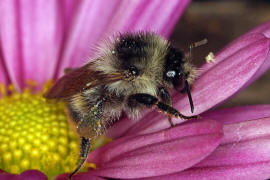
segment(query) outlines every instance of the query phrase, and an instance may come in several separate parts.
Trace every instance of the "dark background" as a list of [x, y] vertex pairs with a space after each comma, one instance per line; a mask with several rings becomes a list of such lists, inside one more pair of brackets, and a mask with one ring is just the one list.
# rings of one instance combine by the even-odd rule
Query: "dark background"
[[[193, 54], [194, 63], [199, 67], [203, 63], [205, 62], [205, 56], [207, 56], [209, 52], [217, 52], [227, 44], [236, 38], [258, 25], [270, 20], [270, 1], [233, 0], [229, 1], [228, 0], [202, 1], [196, 0], [198, 1], [192, 1], [186, 10], [183, 16], [175, 28], [170, 38], [173, 45], [181, 49], [188, 50], [188, 46], [193, 42], [207, 38], [208, 40], [208, 44], [204, 46], [194, 49]], [[231, 107], [241, 105], [264, 104], [270, 104], [270, 69], [267, 72], [250, 86], [217, 108]]]

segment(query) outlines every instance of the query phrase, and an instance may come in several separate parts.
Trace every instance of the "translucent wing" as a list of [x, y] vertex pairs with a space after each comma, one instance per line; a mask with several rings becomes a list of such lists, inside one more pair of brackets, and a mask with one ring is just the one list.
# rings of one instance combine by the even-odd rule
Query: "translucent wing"
[[124, 77], [121, 73], [117, 72], [109, 74], [105, 74], [102, 72], [95, 70], [92, 63], [89, 63], [82, 67], [73, 70], [59, 79], [54, 85], [44, 96], [45, 98], [49, 99], [58, 98], [56, 99], [62, 98], [66, 98], [85, 90], [96, 86], [103, 85], [115, 82], [124, 79]]

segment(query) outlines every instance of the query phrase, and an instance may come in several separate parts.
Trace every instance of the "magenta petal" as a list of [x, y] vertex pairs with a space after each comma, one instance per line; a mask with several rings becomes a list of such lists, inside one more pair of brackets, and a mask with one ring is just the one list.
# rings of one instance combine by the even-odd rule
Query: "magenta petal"
[[241, 36], [230, 43], [221, 50], [214, 56], [216, 56], [216, 60], [215, 63], [207, 63], [203, 65], [200, 69], [199, 74], [202, 75], [209, 70], [213, 68], [218, 64], [221, 62], [223, 62], [227, 58], [233, 55], [242, 49], [260, 40], [265, 39], [265, 38], [266, 37], [261, 34], [251, 34], [247, 33], [247, 34]]
[[[268, 56], [270, 44], [270, 40], [261, 35], [249, 35], [252, 36], [257, 36], [258, 41], [253, 41], [249, 44], [250, 37], [246, 36], [246, 39], [241, 40], [245, 45], [244, 47], [231, 55], [206, 72], [201, 75], [199, 79], [195, 82], [192, 90], [192, 94], [195, 108], [195, 113], [198, 114], [207, 110], [224, 101], [235, 94], [245, 86], [258, 70], [261, 66], [267, 59], [265, 58]], [[189, 108], [188, 98], [186, 97], [177, 102], [175, 107], [183, 112], [188, 112], [184, 114], [191, 115]], [[179, 99], [181, 96], [177, 95], [176, 99]], [[219, 55], [215, 58], [219, 59], [221, 55]]]
[[224, 179], [259, 179], [257, 180], [270, 178], [270, 118], [268, 118], [239, 122], [228, 124], [224, 126], [224, 137], [219, 147], [217, 147], [213, 153], [207, 157], [202, 161], [191, 168], [182, 172], [177, 173], [170, 175], [157, 178], [158, 179], [197, 179], [200, 177], [207, 177], [207, 179], [220, 179], [221, 176], [223, 180]]
[[270, 118], [264, 118], [262, 119], [247, 121], [225, 125], [223, 128], [224, 132], [224, 137], [222, 141], [220, 146], [215, 150], [215, 152], [202, 162], [195, 166], [199, 167], [204, 166], [219, 166], [243, 164], [263, 162], [270, 161], [270, 138], [269, 140], [270, 132]]
[[[194, 121], [183, 124], [178, 126], [174, 128], [167, 129], [161, 132], [137, 136], [126, 136], [122, 138], [117, 139], [106, 145], [90, 153], [88, 157], [88, 161], [94, 162], [98, 165], [109, 161], [113, 158], [122, 154], [126, 152], [152, 144], [177, 138], [183, 138], [188, 136], [192, 136], [205, 134], [209, 134], [217, 132], [222, 132], [222, 128], [221, 124], [216, 121], [210, 120], [202, 120], [198, 121]], [[121, 146], [120, 150], [118, 146]], [[166, 136], [163, 135], [166, 134]]]
[[155, 133], [139, 136], [131, 136], [118, 139], [89, 154], [88, 162], [93, 162], [97, 164], [98, 168], [97, 170], [91, 171], [92, 174], [116, 178], [134, 178], [156, 176], [176, 172], [190, 167], [204, 158], [212, 152], [218, 145], [222, 137], [222, 129], [219, 123], [211, 120], [192, 122], [180, 126]]
[[[165, 176], [155, 177], [155, 180], [175, 180], [180, 179], [191, 180], [200, 179], [215, 180], [219, 179], [230, 180], [238, 180], [242, 179], [249, 180], [260, 180], [269, 179], [270, 163], [268, 162], [262, 162], [257, 164], [239, 165], [234, 166], [233, 168], [224, 166], [220, 167], [216, 167], [212, 168], [213, 167], [199, 168], [192, 168], [188, 170], [178, 173], [167, 175]], [[144, 178], [144, 180], [145, 180], [149, 178]]]
[[19, 33], [20, 31], [19, 44], [21, 49], [17, 49], [20, 53], [23, 64], [22, 69], [23, 77], [25, 80], [30, 79], [34, 80], [41, 84], [49, 79], [53, 78], [60, 53], [60, 48], [64, 34], [63, 33], [65, 27], [64, 26], [62, 19], [63, 18], [60, 10], [61, 4], [56, 1], [33, 1], [35, 2], [20, 1], [19, 6], [20, 9], [18, 18], [19, 22]]
[[59, 57], [60, 44], [62, 40], [62, 31], [61, 14], [59, 10], [60, 3], [53, 1], [4, 1], [6, 0], [0, 2], [1, 10], [1, 16], [0, 23], [1, 27], [0, 36], [0, 42], [3, 53], [3, 57], [7, 70], [12, 81], [16, 86], [22, 88], [25, 84], [25, 80], [30, 79], [35, 80], [41, 84], [53, 76], [56, 64]]
[[7, 173], [0, 174], [0, 180], [46, 180], [48, 179], [46, 175], [45, 176], [42, 172], [35, 170], [29, 170], [25, 171], [18, 175], [10, 174], [5, 174]]
[[227, 108], [219, 110], [210, 111], [203, 114], [201, 116], [206, 119], [213, 119], [224, 124], [236, 123], [239, 122], [251, 120], [264, 118], [266, 117], [270, 117], [270, 105], [252, 105], [248, 106], [244, 106], [229, 108]]
[[[228, 124], [224, 126], [224, 137], [221, 144], [212, 154], [196, 165], [189, 169], [182, 172], [156, 178], [157, 180], [168, 179], [201, 179], [201, 177], [207, 177], [207, 179], [228, 179], [247, 179], [254, 180], [268, 179], [270, 176], [270, 141], [269, 137], [270, 133], [270, 118], [264, 118], [262, 119], [252, 120], [243, 122], [235, 121], [235, 123]], [[266, 112], [266, 106], [256, 107], [253, 113], [257, 111], [262, 115]], [[252, 110], [246, 108], [249, 115]], [[241, 114], [244, 108], [239, 108]], [[232, 111], [231, 114], [236, 113]]]
[[101, 40], [119, 32], [142, 30], [152, 30], [167, 36], [171, 32], [172, 28], [190, 0], [185, 0], [181, 1], [177, 0], [165, 1], [160, 0], [152, 1], [125, 1], [115, 0], [106, 2], [106, 7], [103, 1], [95, 0], [91, 1], [83, 1], [78, 8], [78, 12], [72, 20], [72, 28], [68, 35], [68, 37], [59, 72], [62, 73], [64, 68], [68, 67], [79, 66], [86, 62], [87, 58], [88, 57], [93, 55], [94, 51], [93, 47], [100, 43]]
[[20, 33], [18, 31], [18, 22], [18, 10], [17, 6], [19, 1], [15, 1], [3, 0], [4, 1], [0, 1], [1, 12], [0, 25], [1, 28], [0, 35], [1, 60], [4, 63], [0, 66], [5, 66], [7, 71], [8, 75], [13, 83], [18, 87], [21, 85], [23, 80], [22, 75], [22, 70], [21, 53], [20, 55], [21, 48], [19, 42]]

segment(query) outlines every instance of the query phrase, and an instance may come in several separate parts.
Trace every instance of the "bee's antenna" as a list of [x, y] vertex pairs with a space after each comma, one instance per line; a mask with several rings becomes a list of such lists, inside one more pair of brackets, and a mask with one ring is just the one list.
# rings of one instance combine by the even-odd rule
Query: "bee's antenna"
[[[192, 43], [189, 47], [189, 52], [188, 56], [187, 61], [190, 61], [192, 58], [192, 49], [196, 47], [198, 47], [204, 45], [209, 41], [206, 38], [204, 39], [203, 40]], [[189, 100], [191, 110], [192, 114], [194, 111], [194, 107], [192, 97], [190, 91], [190, 86], [186, 78], [185, 79], [185, 91], [187, 92]]]
[[189, 55], [188, 56], [190, 60], [192, 57], [192, 50], [193, 48], [201, 46], [207, 44], [208, 40], [206, 38], [204, 39], [203, 40], [192, 43], [189, 47]]
[[91, 140], [92, 139], [88, 138], [81, 137], [80, 152], [80, 162], [76, 169], [69, 175], [68, 179], [71, 180], [72, 176], [79, 171], [79, 170], [84, 163], [88, 155], [88, 154], [90, 147]]
[[190, 106], [192, 114], [194, 111], [194, 107], [192, 97], [190, 91], [190, 85], [189, 85], [187, 80], [185, 80], [185, 88], [188, 95]]

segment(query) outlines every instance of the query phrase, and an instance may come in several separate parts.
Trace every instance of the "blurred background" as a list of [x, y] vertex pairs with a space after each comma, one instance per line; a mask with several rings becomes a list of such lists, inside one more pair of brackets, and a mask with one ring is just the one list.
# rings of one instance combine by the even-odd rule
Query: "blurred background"
[[[173, 45], [186, 51], [188, 50], [188, 46], [192, 43], [206, 38], [208, 39], [208, 44], [195, 49], [193, 52], [193, 60], [198, 67], [205, 62], [205, 56], [207, 56], [209, 52], [217, 52], [234, 39], [258, 25], [270, 20], [270, 0], [256, 0], [258, 1], [250, 0], [193, 0], [190, 4], [174, 30], [170, 38]], [[217, 108], [231, 107], [241, 105], [264, 104], [270, 104], [270, 69], [267, 72], [250, 86], [243, 91], [242, 91], [231, 99]]]

